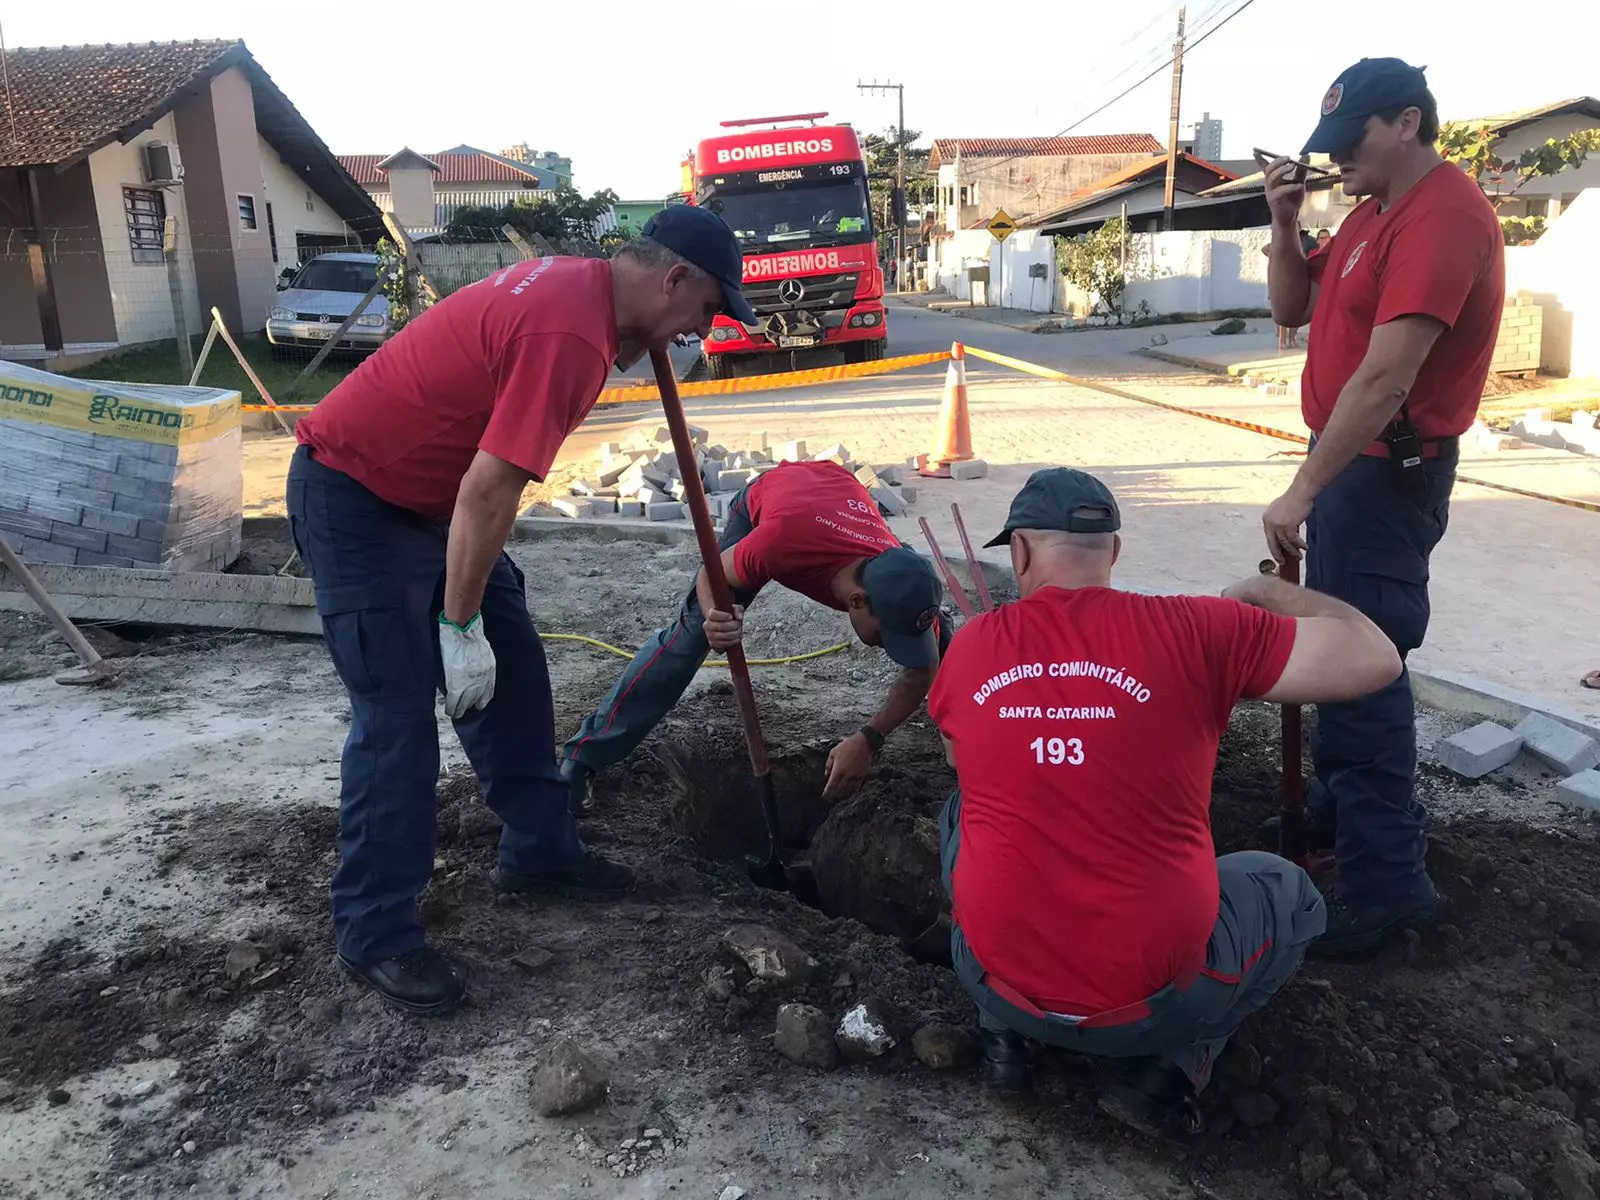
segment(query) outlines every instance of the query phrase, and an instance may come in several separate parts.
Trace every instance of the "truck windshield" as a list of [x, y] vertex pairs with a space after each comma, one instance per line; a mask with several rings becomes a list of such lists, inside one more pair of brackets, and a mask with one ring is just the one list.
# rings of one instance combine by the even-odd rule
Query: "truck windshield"
[[837, 183], [831, 182], [727, 191], [719, 189], [704, 201], [705, 206], [721, 214], [746, 249], [769, 245], [819, 245], [869, 242], [872, 236], [866, 189], [861, 179]]

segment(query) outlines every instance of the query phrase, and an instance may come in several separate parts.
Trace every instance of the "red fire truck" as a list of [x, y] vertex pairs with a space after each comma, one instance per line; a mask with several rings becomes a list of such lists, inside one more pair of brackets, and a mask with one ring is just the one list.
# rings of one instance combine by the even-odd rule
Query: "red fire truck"
[[757, 324], [748, 326], [719, 315], [703, 349], [712, 378], [727, 378], [733, 356], [785, 356], [790, 369], [797, 369], [801, 352], [823, 348], [841, 348], [848, 363], [882, 359], [887, 339], [883, 273], [877, 255], [864, 160], [855, 132], [847, 125], [816, 125], [827, 113], [722, 122], [723, 127], [744, 130], [700, 141], [693, 157], [694, 202], [720, 213], [736, 233], [744, 253], [744, 290], [757, 316]]

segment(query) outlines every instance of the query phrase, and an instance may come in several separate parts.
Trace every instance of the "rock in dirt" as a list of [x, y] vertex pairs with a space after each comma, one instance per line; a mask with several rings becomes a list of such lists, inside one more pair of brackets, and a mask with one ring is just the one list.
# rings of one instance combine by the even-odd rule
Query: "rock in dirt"
[[608, 1079], [597, 1063], [571, 1040], [563, 1039], [553, 1046], [533, 1080], [533, 1103], [536, 1111], [542, 1116], [559, 1116], [582, 1111], [596, 1106], [605, 1099], [608, 1091]]
[[929, 847], [918, 821], [926, 822], [915, 788], [906, 780], [870, 781], [857, 795], [835, 807], [818, 830], [810, 847], [820, 905], [830, 915], [854, 917], [875, 931], [893, 936], [914, 937], [938, 919], [945, 902], [938, 851]]
[[1518, 1180], [1506, 1174], [1496, 1174], [1490, 1182], [1492, 1195], [1502, 1200], [1529, 1200], [1530, 1194], [1527, 1188]]
[[265, 953], [262, 947], [250, 942], [237, 942], [227, 952], [224, 966], [225, 972], [230, 981], [236, 981], [255, 970], [265, 960]]
[[71, 1097], [70, 1093], [64, 1089], [60, 1088], [54, 1088], [47, 1092], [46, 1099], [50, 1107], [58, 1107], [64, 1105], [70, 1101]]
[[0, 1103], [7, 1103], [15, 1099], [19, 1093], [15, 1084], [8, 1079], [0, 1078]]
[[705, 972], [704, 981], [706, 994], [715, 1002], [726, 1002], [734, 995], [735, 983], [731, 968], [714, 965]]
[[924, 1066], [934, 1070], [942, 1070], [967, 1066], [976, 1060], [978, 1052], [978, 1038], [971, 1030], [941, 1022], [933, 1022], [920, 1027], [913, 1036], [912, 1043], [915, 1055]]
[[1232, 335], [1242, 333], [1246, 330], [1246, 323], [1243, 319], [1235, 317], [1226, 319], [1213, 326], [1210, 332], [1214, 335]]
[[848, 1061], [861, 1062], [880, 1057], [896, 1045], [887, 1011], [876, 1001], [868, 1000], [856, 1004], [845, 1012], [835, 1032], [835, 1041], [842, 1056]]
[[1247, 1128], [1262, 1128], [1269, 1125], [1276, 1119], [1280, 1106], [1270, 1095], [1256, 1091], [1243, 1091], [1233, 1097], [1230, 1107], [1235, 1117]]
[[766, 926], [754, 925], [739, 925], [731, 928], [723, 935], [723, 945], [742, 962], [756, 979], [772, 983], [803, 984], [815, 973], [818, 964], [809, 954], [784, 935]]
[[823, 1011], [811, 1005], [790, 1003], [778, 1008], [774, 1045], [779, 1053], [796, 1064], [824, 1071], [832, 1070], [838, 1063], [838, 1051], [829, 1019]]
[[1596, 1178], [1600, 1173], [1600, 1166], [1582, 1147], [1575, 1138], [1561, 1141], [1555, 1150], [1551, 1170], [1551, 1177], [1562, 1200], [1597, 1200], [1594, 1185]]
[[1461, 1124], [1461, 1118], [1454, 1108], [1449, 1106], [1443, 1106], [1432, 1111], [1428, 1118], [1428, 1128], [1436, 1136], [1446, 1136]]
[[729, 1184], [719, 1193], [718, 1200], [742, 1200], [748, 1194], [744, 1188]]
[[555, 956], [551, 951], [537, 946], [530, 946], [513, 955], [510, 960], [512, 966], [524, 974], [530, 976], [540, 974], [554, 964]]

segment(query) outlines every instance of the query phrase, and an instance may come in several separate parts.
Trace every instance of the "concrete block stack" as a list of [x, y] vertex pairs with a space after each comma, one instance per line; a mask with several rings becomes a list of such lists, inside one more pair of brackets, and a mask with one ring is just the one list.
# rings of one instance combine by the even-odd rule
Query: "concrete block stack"
[[1600, 429], [1595, 428], [1600, 421], [1596, 413], [1582, 410], [1573, 411], [1568, 421], [1554, 421], [1554, 410], [1546, 409], [1529, 409], [1512, 427], [1512, 433], [1523, 440], [1551, 448], [1592, 455], [1600, 455]]
[[721, 445], [709, 445], [706, 430], [689, 426], [695, 448], [693, 466], [679, 462], [666, 426], [641, 426], [631, 430], [623, 442], [602, 443], [599, 468], [593, 477], [573, 484], [570, 495], [551, 501], [557, 513], [577, 520], [620, 516], [653, 521], [688, 520], [683, 480], [685, 467], [698, 471], [714, 521], [726, 521], [733, 500], [742, 487], [784, 462], [833, 461], [856, 474], [885, 516], [903, 516], [916, 497], [916, 488], [902, 485], [902, 467], [874, 467], [853, 461], [845, 445], [834, 443], [813, 456], [802, 439], [775, 443], [763, 434], [760, 448], [736, 451]]
[[1439, 764], [1466, 778], [1478, 779], [1511, 763], [1523, 754], [1560, 777], [1555, 791], [1558, 799], [1583, 811], [1600, 813], [1600, 745], [1595, 738], [1544, 713], [1530, 712], [1513, 730], [1487, 721], [1444, 739], [1435, 750]]
[[239, 557], [242, 528], [242, 444], [238, 392], [77, 380], [0, 362], [0, 533], [26, 561], [67, 565], [156, 568], [178, 571], [220, 571]]
[[1530, 372], [1538, 370], [1541, 359], [1543, 311], [1526, 291], [1506, 298], [1494, 355], [1491, 361], [1491, 371], [1497, 373]]

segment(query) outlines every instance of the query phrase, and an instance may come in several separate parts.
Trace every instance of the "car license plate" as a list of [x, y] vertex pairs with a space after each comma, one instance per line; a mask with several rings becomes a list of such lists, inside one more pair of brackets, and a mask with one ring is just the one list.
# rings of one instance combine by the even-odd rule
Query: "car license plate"
[[309, 338], [320, 340], [330, 339], [336, 331], [337, 327], [332, 325], [315, 325], [307, 328], [304, 335]]
[[787, 335], [778, 337], [778, 347], [787, 349], [813, 347], [817, 341], [816, 337], [809, 335]]

